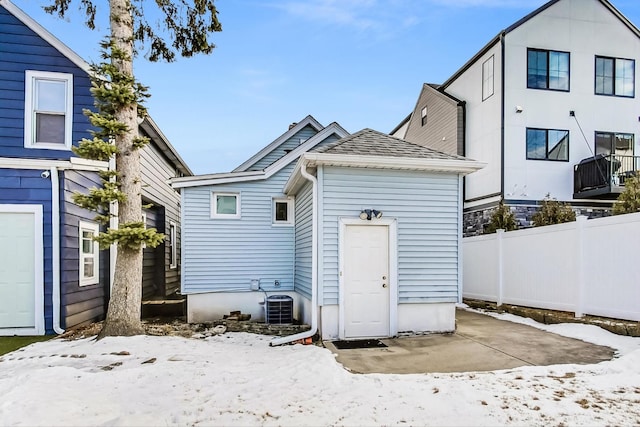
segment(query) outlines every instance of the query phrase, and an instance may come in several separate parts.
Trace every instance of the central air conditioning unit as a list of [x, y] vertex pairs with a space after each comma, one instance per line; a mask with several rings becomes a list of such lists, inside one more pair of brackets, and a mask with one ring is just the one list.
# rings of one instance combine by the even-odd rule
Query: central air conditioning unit
[[268, 297], [266, 301], [266, 324], [293, 324], [293, 298], [285, 295], [274, 295]]

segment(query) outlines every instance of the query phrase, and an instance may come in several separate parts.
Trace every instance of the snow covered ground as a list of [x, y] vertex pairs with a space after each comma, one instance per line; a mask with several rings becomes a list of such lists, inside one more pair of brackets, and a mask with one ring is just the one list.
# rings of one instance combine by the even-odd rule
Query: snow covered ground
[[640, 425], [640, 339], [617, 336], [593, 326], [576, 324], [544, 325], [510, 315], [500, 315], [504, 319], [526, 323], [560, 334], [618, 349], [617, 359], [595, 365], [558, 365], [546, 367], [530, 367], [481, 373], [401, 375], [353, 375], [343, 369], [328, 350], [314, 346], [268, 347], [269, 337], [240, 333], [229, 333], [204, 339], [144, 336], [129, 338], [109, 338], [97, 342], [91, 339], [72, 341], [55, 340], [35, 344], [0, 358], [0, 425], [122, 426], [203, 425], [282, 425], [286, 426], [363, 425]]

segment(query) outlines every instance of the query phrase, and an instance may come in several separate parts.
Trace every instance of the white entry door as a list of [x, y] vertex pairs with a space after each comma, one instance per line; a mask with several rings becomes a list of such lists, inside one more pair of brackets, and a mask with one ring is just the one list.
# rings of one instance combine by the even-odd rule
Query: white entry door
[[40, 206], [0, 205], [0, 335], [17, 335], [38, 334], [42, 333], [42, 290], [38, 288], [42, 286], [42, 212]]
[[344, 281], [344, 338], [389, 337], [390, 335], [389, 227], [385, 225], [347, 225], [345, 230], [343, 267]]

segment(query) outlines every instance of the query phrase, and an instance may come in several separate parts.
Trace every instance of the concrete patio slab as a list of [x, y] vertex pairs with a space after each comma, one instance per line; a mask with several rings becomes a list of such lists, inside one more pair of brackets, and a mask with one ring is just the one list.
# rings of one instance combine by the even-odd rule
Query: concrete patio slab
[[532, 327], [501, 320], [479, 313], [458, 308], [456, 315], [456, 333], [381, 339], [388, 347], [376, 348], [339, 350], [330, 342], [325, 342], [325, 347], [337, 355], [337, 361], [350, 371], [357, 373], [393, 373], [400, 374], [417, 373], [487, 371], [507, 369], [528, 365], [541, 366], [556, 364], [591, 364], [612, 359], [615, 351], [608, 347], [600, 346], [546, 332]]

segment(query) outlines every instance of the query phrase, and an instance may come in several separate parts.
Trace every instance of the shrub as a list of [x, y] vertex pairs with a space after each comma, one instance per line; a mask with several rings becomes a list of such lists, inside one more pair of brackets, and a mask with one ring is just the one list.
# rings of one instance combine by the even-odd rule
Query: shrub
[[630, 213], [640, 212], [640, 175], [636, 173], [636, 175], [626, 180], [625, 181], [625, 189], [619, 196], [613, 207], [613, 214], [616, 215]]
[[533, 224], [535, 227], [548, 225], [559, 224], [576, 220], [576, 215], [569, 204], [557, 201], [548, 194], [546, 195], [539, 210], [532, 216]]
[[484, 232], [486, 234], [495, 233], [497, 229], [502, 229], [506, 231], [511, 231], [516, 229], [517, 227], [515, 216], [509, 207], [505, 205], [503, 200], [501, 200], [498, 206], [492, 213], [491, 218], [489, 224], [485, 227]]

